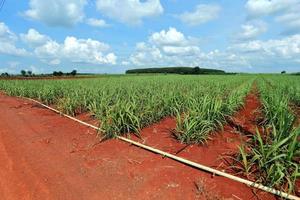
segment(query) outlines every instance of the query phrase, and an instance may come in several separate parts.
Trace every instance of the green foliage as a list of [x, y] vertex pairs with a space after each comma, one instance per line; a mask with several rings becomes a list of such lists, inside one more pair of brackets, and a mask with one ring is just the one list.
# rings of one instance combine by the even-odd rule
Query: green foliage
[[[94, 79], [62, 80], [0, 80], [0, 90], [4, 90], [10, 95], [34, 98], [47, 104], [54, 105], [60, 110], [68, 114], [73, 115], [87, 111], [93, 114], [100, 122], [100, 127], [105, 137], [110, 138], [130, 132], [139, 135], [141, 129], [159, 121], [168, 116], [176, 117], [176, 128], [173, 132], [175, 137], [183, 143], [203, 143], [209, 139], [212, 132], [222, 128], [227, 118], [232, 115], [243, 105], [245, 96], [249, 92], [255, 76], [240, 75], [212, 76], [208, 75], [200, 76], [161, 75], [149, 76], [132, 76], [103, 76]], [[240, 153], [235, 160], [239, 162], [239, 167], [247, 175], [256, 174], [257, 180], [271, 186], [286, 189], [291, 193], [294, 189], [294, 184], [299, 175], [300, 146], [299, 141], [300, 128], [295, 127], [295, 116], [291, 111], [290, 104], [300, 105], [300, 82], [297, 76], [265, 76], [257, 81], [262, 103], [262, 110], [265, 116], [265, 120], [262, 125], [265, 129], [256, 133], [248, 144], [239, 148]]]
[[[257, 134], [253, 136], [252, 143], [247, 147], [251, 150], [247, 151], [243, 148], [240, 148], [240, 160], [242, 160], [242, 165], [247, 173], [252, 173], [257, 168], [259, 169], [256, 174], [256, 180], [268, 185], [274, 187], [278, 188], [282, 190], [286, 190], [291, 194], [294, 190], [296, 180], [300, 177], [300, 172], [298, 160], [300, 155], [300, 146], [297, 140], [300, 135], [300, 129], [295, 129], [291, 131], [287, 137], [282, 137], [281, 133], [278, 133], [274, 125], [273, 128], [270, 132], [266, 131], [261, 133], [257, 130]], [[267, 134], [269, 137], [262, 137]]]
[[168, 76], [137, 76], [105, 77], [97, 79], [65, 80], [51, 80], [11, 81], [1, 82], [0, 89], [5, 89], [9, 95], [24, 96], [37, 99], [47, 104], [56, 104], [59, 110], [71, 115], [75, 115], [81, 112], [89, 111], [100, 121], [102, 133], [107, 137], [112, 137], [130, 132], [134, 133], [138, 135], [142, 128], [159, 121], [168, 116], [177, 116], [177, 125], [176, 134], [179, 140], [186, 143], [195, 143], [204, 141], [208, 138], [209, 133], [220, 128], [225, 121], [225, 116], [232, 114], [243, 102], [243, 98], [247, 92], [253, 78], [248, 76], [242, 76], [234, 79], [230, 76], [184, 76], [172, 75]]
[[26, 76], [26, 74], [27, 74], [25, 70], [21, 70], [21, 74], [22, 76]]
[[72, 70], [70, 74], [70, 75], [75, 76], [77, 74], [77, 70]]
[[237, 158], [238, 161], [241, 167], [246, 174], [255, 174], [257, 180], [272, 187], [274, 187], [290, 193], [294, 192], [296, 180], [300, 178], [299, 159], [300, 161], [300, 145], [299, 141], [300, 135], [300, 128], [295, 124], [296, 118], [291, 109], [291, 103], [299, 103], [299, 86], [300, 80], [291, 77], [269, 76], [258, 81], [259, 90], [262, 103], [262, 110], [265, 116], [265, 120], [262, 125], [264, 129], [256, 133], [248, 144], [247, 148], [240, 148], [240, 153]]
[[181, 74], [225, 74], [225, 71], [221, 70], [212, 69], [208, 69], [196, 67], [195, 68], [189, 67], [168, 67], [164, 68], [150, 68], [136, 69], [128, 70], [127, 69], [126, 74], [130, 74], [147, 73], [160, 73]]
[[1, 72], [1, 77], [9, 77], [10, 75], [6, 72], [2, 73]]
[[63, 72], [59, 71], [54, 71], [53, 74], [53, 76], [63, 76], [65, 74]]
[[231, 115], [242, 106], [244, 102], [244, 98], [249, 91], [253, 81], [251, 79], [233, 90], [231, 89], [235, 87], [229, 87], [218, 85], [218, 89], [210, 91], [210, 94], [199, 94], [194, 98], [188, 99], [188, 103], [185, 112], [183, 113], [179, 111], [176, 112], [177, 125], [176, 129], [173, 133], [181, 142], [188, 143], [205, 143], [209, 136], [212, 132], [222, 128], [226, 117]]

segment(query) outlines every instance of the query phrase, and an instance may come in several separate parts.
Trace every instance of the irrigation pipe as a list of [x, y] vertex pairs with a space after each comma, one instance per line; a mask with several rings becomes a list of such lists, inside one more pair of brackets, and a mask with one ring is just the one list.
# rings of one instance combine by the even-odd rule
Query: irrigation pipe
[[[156, 153], [174, 160], [185, 164], [207, 172], [221, 176], [244, 184], [251, 187], [259, 189], [264, 191], [287, 199], [294, 200], [300, 200], [300, 197], [295, 196], [263, 185], [232, 175], [212, 168], [199, 164], [194, 162], [174, 155], [160, 150], [140, 143], [121, 136], [117, 136], [118, 139], [123, 141], [134, 145], [152, 152]], [[93, 125], [87, 123], [65, 114], [57, 110], [38, 101], [30, 98], [25, 98], [38, 104], [52, 111], [70, 119], [84, 125], [97, 130], [101, 130], [99, 128]]]

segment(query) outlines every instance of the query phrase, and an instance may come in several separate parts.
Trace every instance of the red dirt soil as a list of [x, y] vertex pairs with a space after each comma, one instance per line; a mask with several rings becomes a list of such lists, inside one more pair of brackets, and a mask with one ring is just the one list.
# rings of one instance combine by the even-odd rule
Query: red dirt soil
[[[252, 189], [244, 185], [225, 178], [211, 175], [207, 173], [190, 167], [169, 159], [114, 139], [99, 143], [95, 131], [23, 99], [0, 95], [0, 189], [1, 199], [9, 200], [24, 199], [159, 199], [276, 199], [272, 195]], [[216, 166], [221, 162], [216, 158], [223, 153], [230, 151], [236, 151], [237, 146], [243, 139], [231, 127], [226, 126], [224, 131], [215, 135], [211, 141], [205, 146], [192, 145], [181, 151], [178, 155], [207, 165]], [[171, 138], [168, 128], [175, 128], [174, 119], [165, 119], [160, 123], [144, 129], [142, 133], [145, 143], [173, 153], [184, 146]], [[252, 105], [255, 98], [250, 95], [247, 99], [244, 111], [239, 112], [237, 116], [251, 113], [248, 104]]]

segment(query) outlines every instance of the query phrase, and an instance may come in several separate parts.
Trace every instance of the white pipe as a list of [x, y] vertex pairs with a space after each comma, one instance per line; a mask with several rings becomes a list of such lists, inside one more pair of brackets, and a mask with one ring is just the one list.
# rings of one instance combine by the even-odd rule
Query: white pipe
[[[117, 138], [123, 141], [134, 145], [139, 147], [164, 156], [180, 162], [193, 167], [212, 173], [217, 175], [222, 176], [241, 183], [248, 185], [248, 186], [256, 188], [281, 197], [292, 200], [300, 200], [300, 198], [296, 196], [268, 187], [261, 184], [256, 183], [236, 176], [214, 169], [194, 162], [174, 155], [146, 145], [140, 143], [121, 136], [117, 136]], [[65, 114], [59, 111], [40, 102], [30, 98], [25, 98], [27, 99], [45, 107], [70, 119], [97, 130], [98, 130], [102, 131], [97, 127], [77, 119], [71, 116]]]

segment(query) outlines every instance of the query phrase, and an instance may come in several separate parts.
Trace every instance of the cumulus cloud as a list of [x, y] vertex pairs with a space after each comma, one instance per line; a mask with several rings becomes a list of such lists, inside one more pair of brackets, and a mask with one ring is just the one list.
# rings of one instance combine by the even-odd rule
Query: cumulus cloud
[[184, 36], [184, 34], [178, 31], [175, 28], [171, 27], [167, 30], [161, 30], [163, 31], [153, 33], [149, 38], [149, 43], [152, 45], [156, 46], [161, 51], [167, 55], [172, 56], [180, 55], [183, 56], [195, 55], [196, 54], [200, 51], [199, 47], [195, 45], [195, 40], [194, 42], [193, 38]]
[[193, 26], [199, 25], [215, 19], [218, 18], [221, 8], [219, 5], [209, 4], [200, 4], [198, 5], [197, 5], [194, 11], [188, 12], [184, 12], [183, 14], [179, 15], [179, 18], [182, 22], [187, 24]]
[[134, 25], [139, 24], [141, 23], [143, 18], [157, 16], [163, 13], [163, 8], [160, 2], [160, 0], [121, 0], [123, 1], [115, 0], [97, 0], [96, 4], [97, 8], [101, 13], [108, 17], [116, 20], [123, 23]]
[[[136, 46], [136, 50], [130, 57], [129, 61], [123, 61], [122, 64], [126, 66], [130, 64], [134, 66], [141, 67], [146, 67], [153, 66], [151, 67], [164, 66], [190, 66], [192, 67], [197, 66], [210, 68], [214, 68], [225, 69], [231, 71], [243, 71], [243, 68], [248, 69], [252, 67], [251, 63], [249, 63], [247, 59], [243, 57], [243, 55], [234, 54], [233, 52], [223, 52], [216, 50], [205, 52], [200, 51], [200, 47], [193, 46], [182, 46], [178, 48], [169, 46], [158, 47], [150, 44], [142, 43], [138, 43]], [[167, 47], [171, 49], [165, 52], [163, 49]]]
[[184, 46], [180, 47], [172, 46], [163, 46], [162, 48], [163, 52], [167, 54], [168, 55], [174, 55], [174, 56], [178, 55], [185, 56], [183, 55], [188, 56], [197, 54], [200, 50], [199, 47], [195, 46]]
[[5, 23], [1, 22], [0, 23], [0, 40], [2, 41], [9, 40], [13, 41], [17, 40], [17, 36], [7, 27]]
[[135, 52], [131, 55], [129, 61], [123, 61], [127, 64], [130, 63], [137, 66], [194, 66], [198, 65], [203, 66], [207, 66], [219, 68], [223, 66], [217, 64], [216, 57], [221, 57], [218, 50], [207, 53], [202, 52], [197, 42], [195, 42], [194, 38], [186, 36], [181, 32], [171, 27], [167, 30], [163, 30], [154, 33], [150, 35], [147, 42], [141, 42], [136, 44]]
[[299, 1], [297, 0], [248, 0], [246, 4], [246, 9], [247, 9], [250, 16], [251, 17], [260, 17], [262, 16], [274, 14], [278, 12], [283, 11], [289, 8], [293, 5]]
[[[192, 39], [174, 28], [170, 28], [167, 30], [161, 30], [150, 35], [146, 42], [140, 42], [136, 44], [135, 51], [133, 52], [128, 60], [123, 60], [122, 64], [131, 65], [139, 67], [160, 66], [195, 66], [224, 69], [228, 71], [247, 71], [252, 70], [264, 72], [271, 70], [264, 67], [271, 67], [275, 70], [280, 70], [281, 65], [290, 65], [286, 69], [295, 71], [295, 67], [299, 61], [300, 51], [300, 34], [297, 35], [287, 36], [280, 39], [258, 40], [239, 40], [223, 50], [219, 50], [217, 49], [206, 52], [200, 49], [200, 43], [195, 43]], [[257, 35], [252, 32], [251, 36]]]
[[30, 8], [23, 14], [30, 19], [40, 21], [50, 26], [57, 26], [68, 27], [73, 26], [77, 23], [82, 21], [84, 17], [84, 7], [88, 0], [67, 0], [69, 1], [61, 0], [47, 0], [49, 1], [41, 0], [30, 0], [29, 4]]
[[100, 42], [96, 40], [88, 39], [78, 39], [75, 37], [71, 37], [69, 36], [65, 38], [64, 43], [59, 43], [55, 41], [51, 40], [47, 41], [46, 43], [42, 45], [37, 47], [34, 51], [37, 56], [42, 59], [46, 59], [50, 60], [49, 63], [54, 65], [60, 63], [60, 59], [66, 59], [72, 62], [77, 63], [105, 64], [116, 64], [117, 57], [113, 52], [109, 52], [110, 46], [104, 43]]
[[161, 30], [163, 31], [153, 33], [149, 38], [149, 40], [150, 44], [155, 45], [161, 51], [169, 55], [186, 55], [186, 56], [195, 54], [199, 52], [200, 51], [199, 47], [195, 45], [195, 41], [190, 37], [185, 37], [184, 34], [178, 31], [175, 28], [171, 27], [167, 30]]
[[37, 56], [41, 58], [57, 58], [63, 55], [61, 53], [60, 55], [61, 45], [55, 41], [51, 40], [49, 40], [44, 44], [40, 46], [36, 47], [34, 51]]
[[105, 27], [109, 26], [106, 22], [105, 20], [101, 19], [92, 18], [88, 18], [86, 21], [87, 24], [91, 26], [98, 27]]
[[226, 52], [232, 52], [245, 58], [247, 62], [251, 63], [255, 67], [256, 71], [260, 70], [261, 71], [269, 71], [267, 67], [270, 67], [274, 71], [280, 71], [284, 68], [285, 70], [294, 71], [299, 71], [299, 66], [298, 62], [300, 54], [300, 34], [288, 36], [279, 39], [257, 40], [247, 41], [239, 43], [234, 44], [227, 48]]
[[25, 49], [21, 48], [17, 48], [14, 44], [7, 42], [0, 42], [0, 54], [12, 55], [13, 56], [24, 56], [29, 54]]
[[197, 63], [201, 66], [208, 67], [224, 69], [228, 71], [236, 71], [234, 72], [241, 71], [246, 71], [252, 68], [253, 67], [251, 62], [250, 62], [248, 58], [241, 54], [232, 52], [230, 51], [221, 51], [217, 49], [207, 52], [203, 52], [198, 56], [195, 59]]
[[40, 34], [39, 32], [34, 29], [29, 29], [27, 33], [25, 34], [20, 34], [20, 36], [23, 42], [24, 42], [30, 46], [33, 47], [41, 45], [45, 43], [51, 39], [48, 36]]
[[265, 57], [265, 59], [269, 59], [266, 56], [272, 57], [278, 59], [295, 59], [299, 58], [300, 54], [300, 34], [299, 34], [291, 36], [285, 37], [281, 39], [272, 39], [264, 41], [260, 40], [256, 40], [238, 44], [234, 45], [230, 48], [241, 52], [248, 53], [253, 53], [258, 54]]
[[150, 46], [147, 44], [143, 42], [141, 42], [136, 44], [136, 50], [134, 54], [130, 56], [129, 61], [123, 61], [122, 64], [126, 63], [126, 65], [129, 65], [129, 63], [132, 63], [139, 66], [157, 62], [157, 61], [162, 60], [163, 55], [162, 57], [161, 51], [158, 48], [154, 46]]
[[267, 24], [261, 21], [255, 21], [257, 22], [248, 23], [241, 25], [241, 32], [237, 35], [237, 39], [240, 40], [250, 40], [254, 39], [260, 35], [266, 32], [267, 30]]
[[150, 41], [156, 45], [160, 46], [165, 45], [180, 46], [186, 44], [187, 41], [184, 35], [180, 32], [175, 29], [176, 28], [170, 27], [169, 30], [161, 30], [163, 31], [153, 33], [150, 37]]
[[284, 25], [286, 30], [282, 33], [286, 34], [290, 34], [299, 33], [300, 31], [300, 11], [299, 13], [300, 7], [300, 0], [298, 4], [291, 7], [288, 12], [284, 13], [281, 15], [275, 18], [275, 22], [276, 21]]
[[300, 31], [300, 16], [299, 12], [300, 8], [300, 1], [298, 0], [248, 0], [246, 4], [246, 8], [248, 13], [248, 17], [251, 19], [256, 18], [260, 18], [266, 16], [271, 16], [275, 17], [275, 21], [282, 24], [283, 25], [285, 29], [282, 33], [289, 34], [294, 34]]
[[4, 23], [0, 22], [0, 54], [4, 54], [16, 56], [23, 56], [28, 55], [35, 56], [43, 62], [45, 62], [51, 65], [56, 65], [60, 64], [62, 60], [66, 60], [70, 62], [77, 63], [81, 63], [94, 64], [98, 65], [103, 64], [114, 65], [117, 61], [117, 57], [114, 53], [110, 51], [110, 47], [108, 44], [95, 40], [89, 38], [87, 39], [79, 39], [75, 37], [68, 36], [64, 39], [63, 43], [59, 43], [48, 36], [40, 33], [34, 29], [29, 29], [27, 33], [20, 34], [20, 37], [23, 42], [33, 49], [33, 53], [29, 53], [24, 49], [18, 48], [14, 45], [19, 41], [19, 37], [8, 28]]
[[15, 33], [14, 33], [7, 27], [5, 23], [1, 22], [0, 23], [0, 54], [3, 54], [15, 56], [23, 56], [28, 55], [28, 53], [25, 49], [16, 47], [16, 43], [18, 40], [18, 38]]

